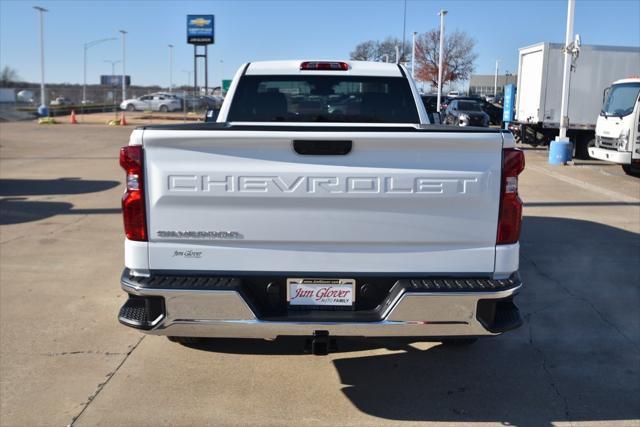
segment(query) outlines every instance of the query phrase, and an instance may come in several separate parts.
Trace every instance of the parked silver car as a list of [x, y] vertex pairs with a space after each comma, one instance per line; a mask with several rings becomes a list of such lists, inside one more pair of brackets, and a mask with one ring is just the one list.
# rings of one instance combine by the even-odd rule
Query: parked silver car
[[181, 108], [181, 103], [178, 99], [162, 95], [146, 95], [138, 98], [125, 100], [120, 104], [120, 108], [124, 110], [131, 111], [137, 110], [142, 111], [148, 110], [166, 112], [180, 110]]

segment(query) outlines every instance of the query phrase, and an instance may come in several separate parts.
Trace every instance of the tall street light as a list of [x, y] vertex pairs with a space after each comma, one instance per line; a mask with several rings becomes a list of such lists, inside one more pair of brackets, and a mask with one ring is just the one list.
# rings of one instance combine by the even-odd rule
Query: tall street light
[[572, 155], [573, 147], [567, 135], [569, 123], [568, 111], [569, 97], [569, 90], [571, 67], [573, 55], [578, 53], [579, 47], [579, 40], [573, 41], [575, 0], [568, 0], [567, 19], [564, 52], [564, 62], [562, 88], [560, 122], [559, 136], [550, 143], [548, 163], [553, 164], [565, 164], [572, 159]]
[[48, 12], [48, 10], [44, 8], [37, 6], [33, 7], [39, 12], [40, 28], [40, 51], [41, 73], [41, 83], [40, 92], [41, 98], [41, 104], [39, 108], [39, 115], [48, 115], [48, 112], [46, 104], [45, 81], [44, 60], [44, 12]]
[[416, 42], [416, 38], [417, 32], [414, 31], [412, 35], [412, 63], [411, 67], [412, 69], [411, 73], [412, 79], [416, 80], [415, 79], [415, 62]]
[[172, 92], [173, 84], [173, 51], [174, 45], [172, 44], [168, 44], [169, 50], [169, 90], [170, 94]]
[[494, 96], [495, 97], [498, 95], [497, 90], [497, 85], [499, 69], [499, 64], [500, 60], [496, 60], [495, 63], [494, 85], [493, 97]]
[[122, 54], [122, 100], [123, 102], [126, 98], [126, 71], [125, 66], [126, 62], [126, 52], [125, 39], [127, 32], [128, 31], [122, 30], [118, 30], [121, 34]]
[[437, 112], [441, 112], [442, 83], [443, 67], [443, 61], [444, 53], [443, 55], [444, 47], [444, 17], [448, 12], [445, 10], [440, 10], [439, 14], [440, 18], [440, 30], [439, 53], [438, 80], [437, 105]]
[[86, 104], [86, 88], [87, 66], [87, 50], [92, 47], [97, 45], [108, 41], [117, 40], [114, 36], [111, 38], [107, 38], [96, 40], [90, 42], [84, 43], [83, 64], [83, 90], [82, 105]]

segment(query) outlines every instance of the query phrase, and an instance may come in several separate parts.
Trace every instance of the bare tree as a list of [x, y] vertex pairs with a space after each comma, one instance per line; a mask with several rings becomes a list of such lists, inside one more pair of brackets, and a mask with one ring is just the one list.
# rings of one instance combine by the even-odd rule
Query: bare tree
[[[474, 65], [477, 55], [474, 51], [475, 41], [464, 32], [457, 30], [445, 36], [443, 63], [443, 86], [455, 82], [468, 79], [474, 70]], [[438, 70], [439, 29], [433, 29], [418, 36], [416, 43], [416, 79], [422, 81], [428, 82], [436, 88], [438, 85]]]
[[377, 50], [377, 60], [382, 61], [386, 57], [389, 62], [396, 62], [396, 45], [399, 50], [400, 56], [400, 62], [405, 62], [405, 58], [410, 54], [410, 47], [405, 44], [405, 53], [402, 52], [402, 42], [398, 38], [392, 37], [388, 37], [382, 41], [378, 43]]
[[381, 61], [396, 62], [396, 46], [398, 47], [400, 55], [400, 62], [404, 62], [410, 54], [410, 47], [405, 45], [405, 50], [403, 55], [401, 42], [398, 38], [388, 37], [382, 41], [377, 41], [371, 40], [358, 44], [354, 50], [350, 54], [351, 60]]
[[15, 82], [20, 79], [16, 70], [8, 66], [5, 66], [0, 73], [0, 82], [3, 86], [9, 83]]
[[352, 60], [371, 61], [375, 60], [376, 58], [377, 43], [372, 40], [368, 40], [370, 41], [363, 42], [357, 45], [354, 50], [350, 53], [350, 57]]

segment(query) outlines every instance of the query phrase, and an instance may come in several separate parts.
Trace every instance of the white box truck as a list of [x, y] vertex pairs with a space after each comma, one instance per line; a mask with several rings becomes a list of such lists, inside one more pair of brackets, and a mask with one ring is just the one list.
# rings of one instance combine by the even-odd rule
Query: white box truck
[[603, 105], [597, 120], [595, 146], [589, 148], [589, 154], [593, 158], [620, 164], [626, 173], [630, 175], [640, 175], [640, 77], [617, 80], [607, 89]]
[[[563, 44], [557, 44], [544, 42], [519, 49], [519, 63], [515, 115], [516, 121], [509, 127], [522, 142], [536, 146], [547, 144], [559, 134], [563, 68], [564, 61]], [[575, 145], [577, 158], [588, 158], [588, 146], [593, 146], [595, 139], [595, 128], [602, 104], [604, 90], [614, 81], [637, 74], [640, 70], [640, 47], [582, 45], [577, 59], [573, 63], [570, 78], [569, 101], [569, 127], [568, 136]]]

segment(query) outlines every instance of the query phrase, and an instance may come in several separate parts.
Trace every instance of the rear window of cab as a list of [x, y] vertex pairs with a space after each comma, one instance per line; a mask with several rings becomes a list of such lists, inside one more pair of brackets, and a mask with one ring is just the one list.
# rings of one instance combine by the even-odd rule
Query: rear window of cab
[[413, 96], [407, 79], [403, 77], [376, 77], [311, 75], [301, 76], [245, 75], [240, 79], [230, 107], [227, 121], [240, 122], [346, 122], [373, 123], [419, 123], [419, 117]]

